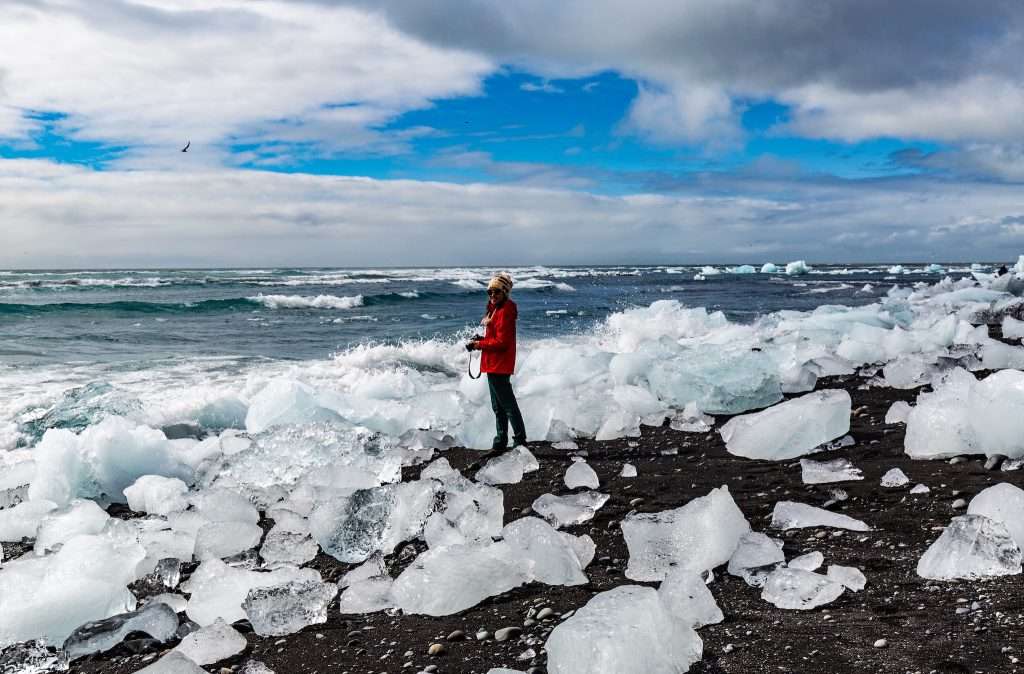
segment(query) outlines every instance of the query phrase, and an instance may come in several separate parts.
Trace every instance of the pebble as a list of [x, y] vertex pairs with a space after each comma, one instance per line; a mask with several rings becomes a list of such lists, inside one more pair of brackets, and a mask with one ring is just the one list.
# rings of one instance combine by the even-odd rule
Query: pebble
[[883, 638], [877, 640], [873, 643], [874, 648], [886, 648], [888, 645], [888, 641]]
[[444, 645], [440, 643], [435, 643], [430, 645], [428, 649], [428, 655], [433, 656], [437, 656], [445, 653], [446, 649]]
[[438, 669], [437, 665], [429, 665], [425, 667], [424, 667], [423, 671], [427, 674], [433, 674], [438, 671]]
[[549, 607], [542, 608], [537, 614], [536, 617], [537, 620], [543, 620], [554, 615], [554, 611]]
[[460, 630], [455, 630], [449, 634], [445, 639], [450, 642], [466, 640], [466, 635], [464, 631]]
[[968, 504], [966, 500], [961, 498], [957, 498], [952, 504], [952, 508], [957, 510], [966, 508]]
[[533, 626], [536, 624], [536, 620], [532, 619], [533, 618], [529, 618], [525, 620], [524, 620], [523, 624], [524, 628], [528, 628]]
[[515, 626], [498, 629], [494, 634], [495, 640], [500, 642], [519, 637], [522, 633], [522, 628]]
[[723, 648], [723, 653], [727, 654], [733, 652], [735, 648], [733, 644], [731, 643], [727, 643]]
[[475, 635], [476, 640], [481, 641], [491, 638], [491, 633], [485, 630], [479, 630]]

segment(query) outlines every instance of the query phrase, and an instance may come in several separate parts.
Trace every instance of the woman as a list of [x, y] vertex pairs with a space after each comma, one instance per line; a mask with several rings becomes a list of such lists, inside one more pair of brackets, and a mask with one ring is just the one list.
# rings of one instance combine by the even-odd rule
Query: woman
[[491, 449], [505, 449], [508, 445], [508, 425], [512, 426], [514, 446], [526, 444], [526, 429], [509, 379], [514, 372], [516, 356], [516, 332], [517, 306], [509, 297], [514, 282], [507, 273], [499, 273], [491, 279], [487, 287], [488, 301], [486, 314], [480, 323], [486, 327], [483, 339], [470, 342], [469, 348], [481, 350], [481, 372], [487, 373], [491, 402], [496, 420], [496, 434]]

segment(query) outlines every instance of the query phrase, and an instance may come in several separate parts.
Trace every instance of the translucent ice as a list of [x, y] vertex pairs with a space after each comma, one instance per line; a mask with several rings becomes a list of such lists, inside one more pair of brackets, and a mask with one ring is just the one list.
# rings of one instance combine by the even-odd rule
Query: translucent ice
[[821, 552], [813, 551], [794, 558], [787, 563], [788, 568], [809, 571], [814, 571], [821, 567], [824, 561], [824, 556]]
[[292, 380], [273, 380], [256, 395], [250, 403], [246, 419], [246, 429], [251, 433], [259, 433], [277, 425], [299, 425], [310, 422], [338, 420], [337, 413], [321, 405], [314, 390], [306, 384]]
[[760, 273], [770, 274], [779, 272], [779, 267], [773, 263], [767, 262], [762, 265]]
[[720, 431], [728, 451], [734, 455], [757, 459], [779, 460], [795, 458], [805, 454], [822, 444], [845, 435], [849, 430], [851, 403], [850, 394], [843, 390], [825, 390], [811, 393], [779, 404], [760, 412], [735, 417], [725, 424]]
[[527, 448], [517, 447], [497, 457], [491, 459], [476, 473], [475, 478], [478, 482], [491, 485], [506, 484], [515, 484], [522, 480], [524, 473], [531, 472], [537, 469], [537, 462]]
[[756, 587], [762, 587], [769, 573], [777, 567], [785, 562], [785, 558], [782, 548], [782, 542], [771, 538], [762, 533], [750, 531], [741, 536], [736, 549], [729, 560], [727, 569], [728, 573], [742, 578], [750, 585]]
[[689, 402], [682, 411], [677, 412], [670, 421], [670, 427], [674, 430], [686, 432], [704, 433], [708, 431], [713, 427], [715, 422], [714, 417], [702, 413], [694, 402]]
[[824, 526], [859, 531], [869, 531], [870, 527], [862, 521], [843, 515], [805, 504], [789, 501], [781, 501], [776, 503], [773, 510], [771, 526], [782, 530]]
[[884, 420], [886, 424], [906, 423], [908, 417], [911, 410], [909, 403], [902, 401], [895, 401], [890, 407], [887, 412]]
[[601, 508], [608, 499], [609, 495], [591, 491], [586, 491], [563, 496], [557, 496], [550, 494], [545, 494], [537, 498], [532, 505], [534, 511], [554, 526], [558, 528], [580, 524], [593, 518], [597, 510]]
[[109, 650], [120, 643], [131, 632], [142, 632], [159, 641], [165, 642], [174, 637], [179, 624], [177, 615], [167, 604], [156, 602], [147, 605], [139, 610], [84, 624], [76, 629], [64, 642], [63, 649], [71, 660], [90, 654]]
[[800, 463], [802, 471], [802, 481], [806, 484], [821, 484], [857, 480], [862, 480], [863, 476], [861, 470], [853, 465], [848, 459], [840, 458], [822, 462], [801, 458]]
[[250, 501], [240, 494], [231, 490], [220, 488], [215, 488], [202, 491], [191, 496], [191, 500], [196, 509], [204, 519], [214, 522], [241, 522], [255, 525], [259, 520], [259, 514]]
[[260, 556], [267, 567], [272, 568], [280, 566], [300, 566], [312, 560], [319, 551], [319, 546], [309, 533], [299, 533], [291, 531], [279, 524], [268, 532], [260, 551]]
[[804, 570], [782, 567], [770, 574], [762, 592], [762, 599], [782, 609], [809, 610], [830, 603], [839, 597], [845, 590], [845, 586], [822, 575]]
[[712, 414], [736, 414], [775, 403], [782, 399], [781, 384], [776, 364], [765, 353], [721, 346], [702, 346], [688, 350], [678, 358], [662, 361], [647, 373], [651, 392], [670, 405], [683, 407], [692, 402], [702, 411]]
[[390, 608], [395, 605], [390, 593], [394, 581], [389, 577], [384, 575], [355, 580], [344, 589], [339, 601], [340, 613], [347, 614], [370, 613]]
[[679, 621], [696, 629], [706, 625], [719, 623], [724, 620], [724, 616], [717, 604], [710, 590], [699, 574], [685, 569], [675, 569], [670, 571], [658, 589], [659, 597], [664, 607]]
[[1005, 525], [1016, 544], [1024, 551], [1024, 490], [1008, 483], [999, 483], [981, 491], [971, 500], [967, 510], [968, 514], [982, 515]]
[[141, 512], [159, 515], [164, 515], [186, 509], [188, 505], [186, 497], [188, 486], [178, 478], [168, 478], [156, 475], [146, 475], [139, 478], [130, 486], [125, 488], [124, 492], [129, 508], [136, 512]]
[[36, 534], [35, 551], [37, 555], [43, 555], [48, 551], [56, 549], [66, 541], [77, 535], [100, 533], [110, 518], [95, 502], [87, 500], [74, 500], [67, 506], [50, 512], [40, 521]]
[[395, 605], [406, 612], [438, 616], [452, 614], [474, 606], [488, 597], [505, 592], [532, 580], [532, 568], [521, 559], [507, 543], [500, 542], [479, 546], [464, 546], [456, 545], [430, 549], [423, 553], [396, 578], [391, 590]]
[[219, 617], [216, 621], [185, 636], [173, 651], [185, 656], [199, 665], [207, 665], [216, 663], [231, 657], [243, 651], [247, 646], [246, 638]]
[[1024, 338], [1024, 321], [1018, 320], [1010, 316], [1004, 316], [1002, 323], [1002, 334], [1005, 339], [1019, 339]]
[[865, 587], [866, 583], [866, 579], [863, 573], [858, 569], [853, 567], [834, 565], [830, 565], [827, 570], [827, 577], [836, 582], [855, 592], [859, 591]]
[[938, 539], [925, 552], [917, 565], [917, 572], [920, 577], [936, 580], [973, 579], [985, 577], [1020, 574], [1022, 570], [1022, 557], [1021, 550], [1014, 541], [1005, 525], [982, 515], [970, 514], [954, 518]]
[[900, 487], [909, 483], [909, 479], [901, 469], [897, 468], [893, 468], [886, 472], [881, 479], [880, 484], [884, 487]]
[[566, 535], [556, 531], [547, 522], [535, 517], [525, 517], [506, 525], [501, 533], [503, 540], [521, 557], [533, 566], [533, 574], [536, 580], [551, 585], [578, 585], [587, 583], [588, 579], [582, 571], [583, 565]]
[[213, 558], [224, 558], [236, 555], [259, 545], [263, 532], [261, 528], [255, 524], [237, 521], [217, 521], [207, 523], [199, 529], [196, 536], [194, 553], [196, 558], [200, 561]]
[[620, 523], [629, 552], [629, 560], [625, 575], [632, 580], [645, 581], [662, 581], [670, 569], [677, 567], [702, 572], [729, 561], [744, 534], [750, 531], [750, 526], [730, 495], [727, 487], [723, 486], [676, 509], [653, 513], [630, 514]]
[[651, 588], [632, 585], [624, 585], [596, 595], [570, 618], [559, 624], [551, 633], [545, 645], [548, 655], [548, 671], [552, 674], [683, 674], [702, 657], [702, 642], [692, 628], [676, 618], [662, 602], [657, 591]]
[[567, 488], [572, 489], [583, 487], [590, 489], [597, 489], [599, 486], [599, 479], [596, 473], [590, 465], [584, 461], [572, 463], [566, 471], [564, 478], [564, 482]]
[[136, 674], [206, 674], [206, 671], [200, 667], [191, 659], [179, 652], [173, 650], [152, 664], [136, 672]]
[[324, 623], [327, 619], [327, 607], [338, 592], [337, 585], [310, 580], [298, 582], [294, 581], [278, 585], [260, 587], [251, 589], [242, 606], [255, 632], [262, 636], [285, 636], [296, 632], [310, 625]]
[[243, 619], [246, 615], [241, 605], [252, 588], [277, 585], [293, 581], [321, 580], [319, 573], [311, 569], [280, 568], [270, 572], [259, 572], [230, 567], [215, 558], [203, 562], [182, 586], [182, 590], [191, 594], [185, 614], [199, 625], [209, 625], [219, 618], [232, 622]]

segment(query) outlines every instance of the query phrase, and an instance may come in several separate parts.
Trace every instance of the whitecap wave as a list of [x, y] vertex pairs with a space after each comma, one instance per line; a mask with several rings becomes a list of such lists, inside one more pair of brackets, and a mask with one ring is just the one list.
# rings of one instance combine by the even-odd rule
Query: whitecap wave
[[261, 304], [270, 309], [323, 309], [344, 310], [363, 306], [364, 300], [363, 295], [347, 296], [319, 295], [314, 297], [287, 295], [265, 295], [261, 293], [254, 297], [246, 298], [250, 301]]

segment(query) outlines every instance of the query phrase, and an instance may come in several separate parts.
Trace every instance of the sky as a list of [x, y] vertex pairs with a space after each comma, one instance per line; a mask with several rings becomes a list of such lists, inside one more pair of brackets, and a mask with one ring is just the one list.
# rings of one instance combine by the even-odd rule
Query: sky
[[628, 3], [605, 0], [377, 0], [4, 0], [0, 5], [0, 268], [712, 263], [1013, 260], [1024, 251], [1024, 6], [1019, 0], [632, 0]]

